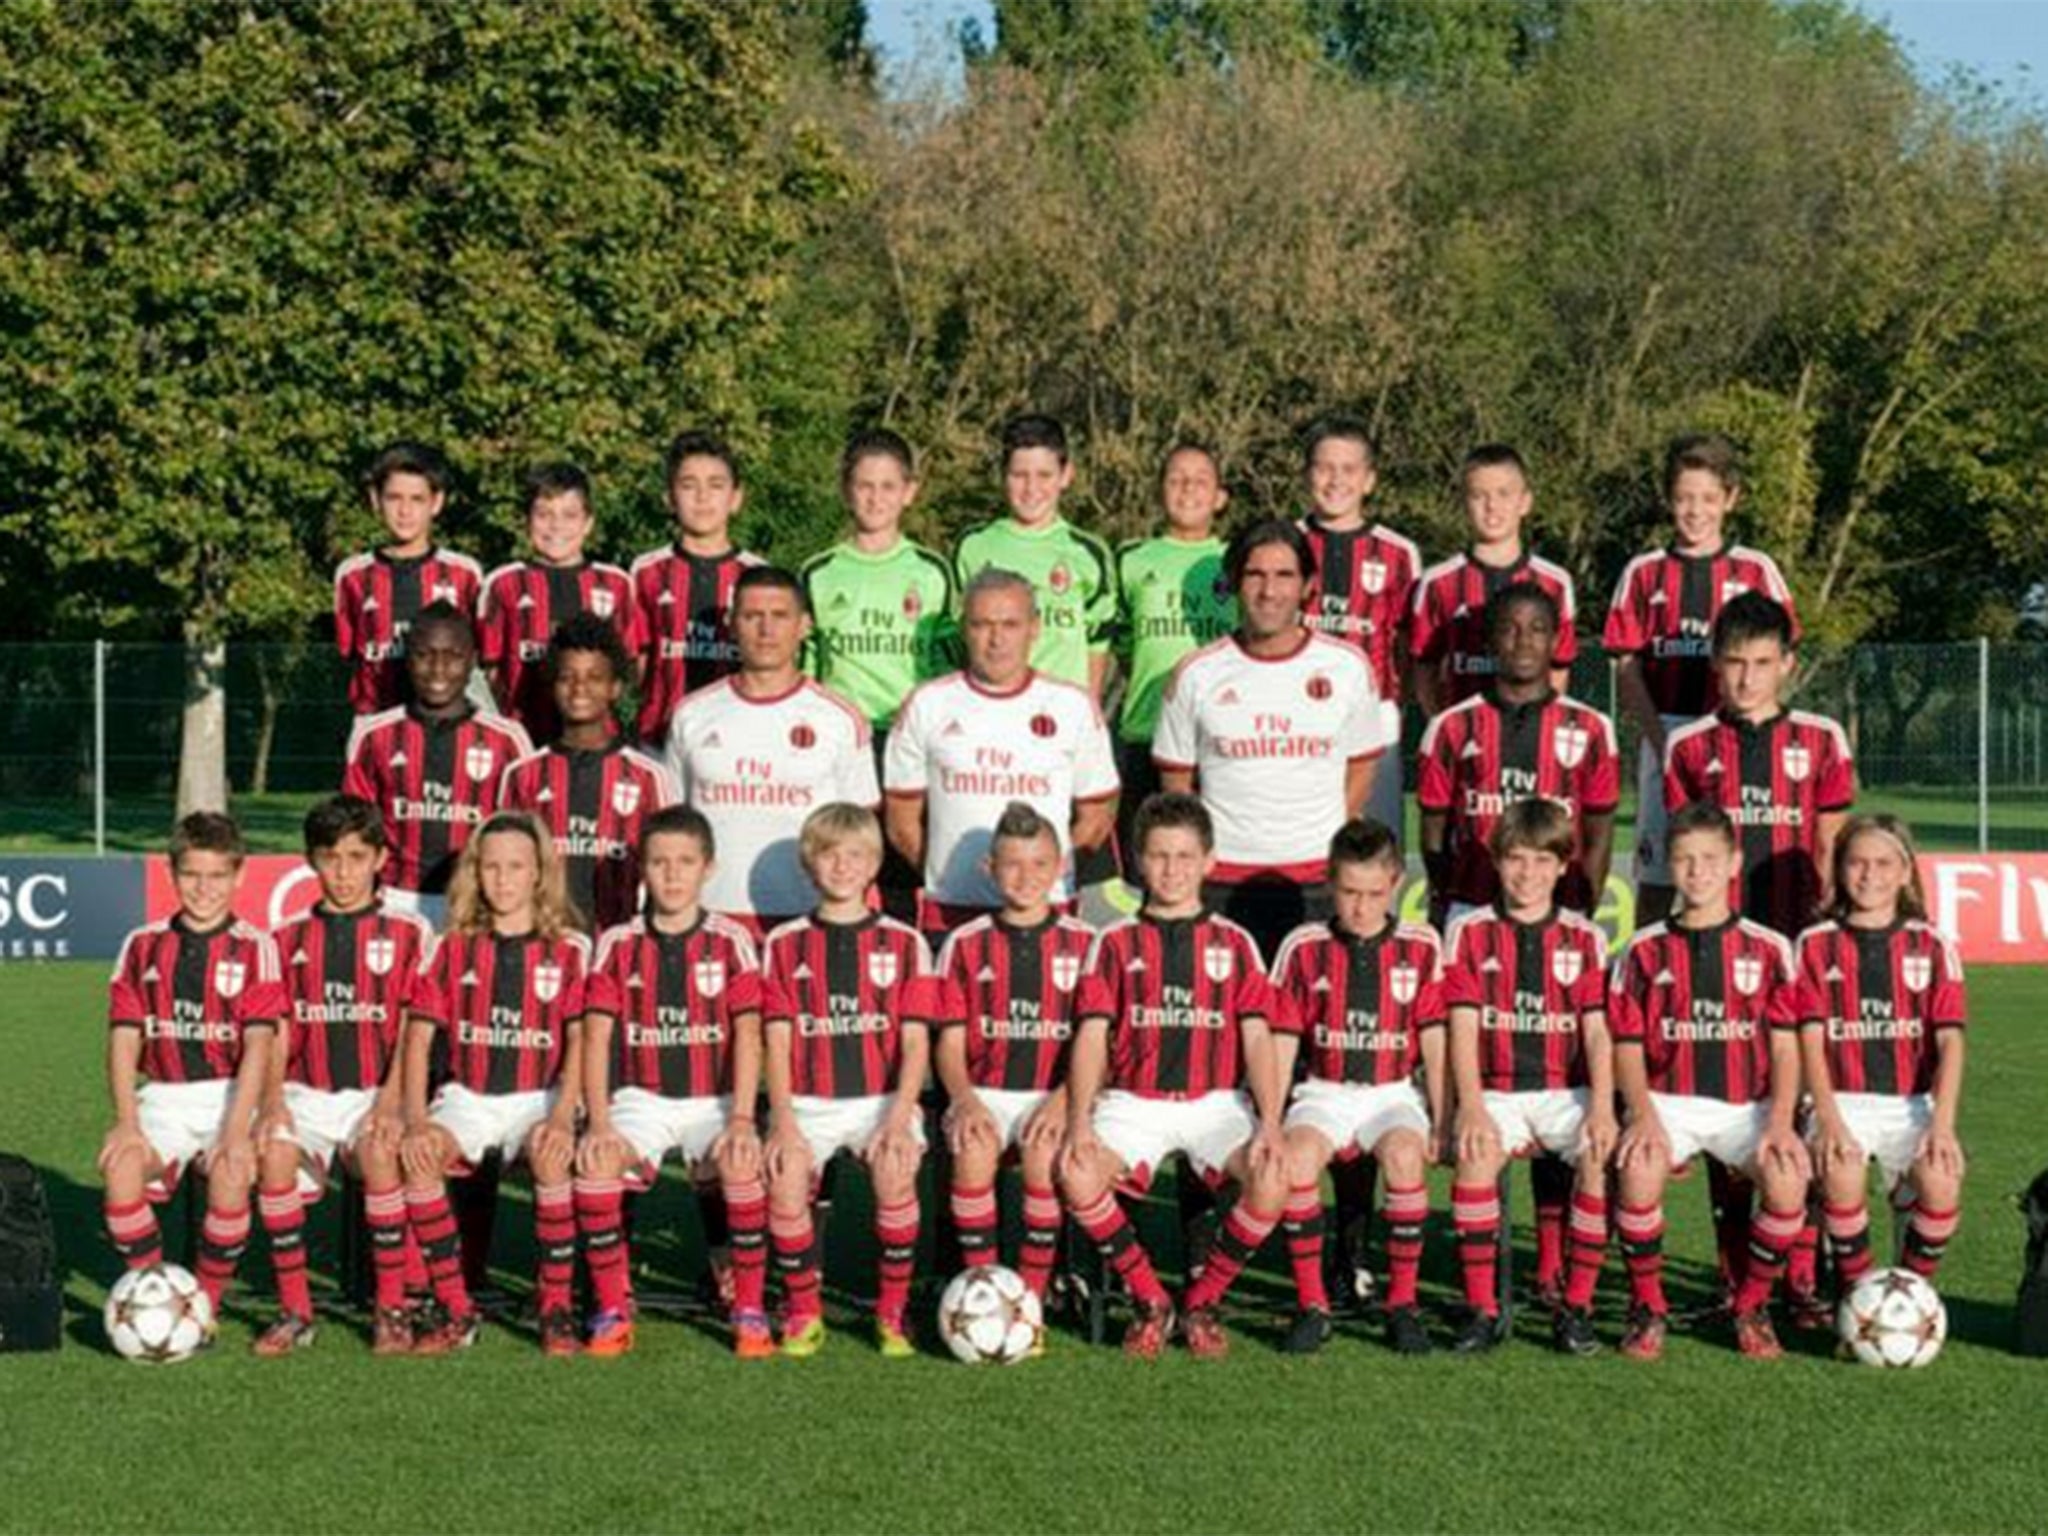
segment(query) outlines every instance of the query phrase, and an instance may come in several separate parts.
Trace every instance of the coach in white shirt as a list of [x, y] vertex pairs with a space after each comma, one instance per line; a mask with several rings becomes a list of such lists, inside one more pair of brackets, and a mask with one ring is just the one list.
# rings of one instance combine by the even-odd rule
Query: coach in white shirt
[[1236, 633], [1184, 657], [1167, 684], [1153, 749], [1164, 790], [1199, 793], [1217, 825], [1217, 860], [1207, 895], [1210, 904], [1252, 932], [1268, 958], [1295, 925], [1329, 916], [1327, 856], [1331, 836], [1344, 821], [1360, 814], [1372, 791], [1378, 757], [1391, 746], [1368, 663], [1357, 649], [1307, 629], [1302, 619], [1315, 590], [1316, 560], [1306, 536], [1292, 523], [1270, 519], [1240, 530], [1226, 551], [1225, 575], [1237, 598], [1240, 620]]
[[993, 567], [976, 574], [962, 593], [962, 634], [968, 667], [915, 689], [897, 716], [885, 754], [886, 827], [891, 843], [911, 865], [925, 871], [920, 923], [929, 933], [940, 934], [1002, 904], [986, 864], [994, 826], [1010, 801], [1027, 803], [1061, 831], [1066, 869], [1051, 898], [1057, 903], [1072, 898], [1072, 851], [1102, 846], [1113, 830], [1119, 784], [1108, 727], [1087, 691], [1033, 671], [1029, 661], [1041, 624], [1032, 583], [1020, 574]]

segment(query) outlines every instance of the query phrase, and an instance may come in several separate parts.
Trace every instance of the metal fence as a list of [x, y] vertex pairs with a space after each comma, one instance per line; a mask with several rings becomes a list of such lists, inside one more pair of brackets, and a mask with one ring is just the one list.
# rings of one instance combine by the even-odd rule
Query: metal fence
[[[1869, 645], [1805, 658], [1796, 704], [1842, 720], [1856, 754], [1862, 803], [1908, 815], [1931, 848], [2048, 849], [2048, 644], [1966, 642], [1946, 645]], [[175, 645], [87, 643], [0, 646], [0, 847], [135, 850], [159, 845], [171, 820], [186, 682], [184, 651]], [[235, 808], [258, 846], [291, 850], [306, 802], [336, 787], [350, 718], [344, 699], [346, 672], [331, 646], [309, 643], [231, 645], [226, 670], [228, 770]], [[1596, 649], [1578, 662], [1571, 690], [1610, 713], [1617, 708], [1612, 665]], [[1635, 734], [1623, 720], [1625, 819], [1634, 798]], [[1411, 710], [1408, 745], [1412, 751], [1421, 723]]]

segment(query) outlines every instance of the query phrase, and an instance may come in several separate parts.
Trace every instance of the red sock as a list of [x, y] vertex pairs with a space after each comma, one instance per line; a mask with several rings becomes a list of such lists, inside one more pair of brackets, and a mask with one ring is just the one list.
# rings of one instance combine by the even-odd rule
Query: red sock
[[1187, 1292], [1187, 1305], [1190, 1310], [1209, 1308], [1220, 1303], [1237, 1277], [1255, 1255], [1279, 1222], [1279, 1213], [1261, 1214], [1248, 1209], [1244, 1200], [1240, 1199], [1229, 1212], [1200, 1276]]
[[1463, 1274], [1465, 1296], [1469, 1305], [1489, 1316], [1499, 1315], [1497, 1287], [1497, 1247], [1502, 1217], [1497, 1187], [1490, 1185], [1454, 1185], [1452, 1192], [1452, 1212]]
[[1387, 1229], [1386, 1245], [1389, 1273], [1386, 1304], [1390, 1309], [1416, 1306], [1419, 1271], [1428, 1212], [1428, 1196], [1426, 1186], [1395, 1187], [1390, 1181], [1386, 1189], [1382, 1213]]
[[1629, 1277], [1631, 1301], [1660, 1316], [1668, 1315], [1669, 1307], [1663, 1286], [1665, 1215], [1660, 1203], [1644, 1207], [1618, 1204], [1616, 1218], [1619, 1240]]
[[1024, 1227], [1019, 1255], [1020, 1274], [1029, 1289], [1041, 1298], [1046, 1294], [1055, 1264], [1061, 1225], [1061, 1207], [1056, 1190], [1051, 1185], [1035, 1185], [1026, 1180], [1023, 1189], [1023, 1217]]
[[537, 1254], [537, 1301], [541, 1314], [572, 1307], [576, 1245], [576, 1216], [573, 1183], [566, 1182], [556, 1185], [534, 1186], [534, 1213]]
[[601, 1312], [623, 1313], [631, 1307], [630, 1254], [623, 1223], [624, 1186], [622, 1180], [577, 1177], [572, 1185], [576, 1225], [581, 1235], [596, 1308]]
[[757, 1177], [723, 1188], [729, 1230], [735, 1312], [757, 1314], [765, 1312], [768, 1214], [766, 1188]]
[[1800, 1228], [1788, 1253], [1784, 1277], [1786, 1289], [1795, 1296], [1812, 1296], [1818, 1288], [1818, 1250], [1821, 1224], [1818, 1212], [1810, 1205], [1803, 1214]]
[[1874, 1266], [1870, 1246], [1868, 1206], [1860, 1202], [1848, 1206], [1825, 1205], [1823, 1214], [1838, 1275], [1844, 1289], [1852, 1285]]
[[1325, 1216], [1319, 1184], [1312, 1184], [1290, 1187], [1282, 1221], [1299, 1307], [1305, 1311], [1330, 1311], [1330, 1304], [1323, 1271]]
[[1562, 1286], [1566, 1267], [1566, 1221], [1574, 1186], [1573, 1169], [1555, 1156], [1539, 1155], [1530, 1163], [1530, 1179], [1536, 1238], [1536, 1282], [1539, 1289], [1550, 1291]]
[[971, 1187], [955, 1182], [950, 1193], [950, 1208], [965, 1267], [992, 1266], [998, 1262], [998, 1208], [995, 1185]]
[[1922, 1201], [1912, 1206], [1903, 1247], [1902, 1263], [1908, 1269], [1930, 1281], [1937, 1273], [1948, 1243], [1959, 1226], [1959, 1206], [1943, 1211], [1932, 1210]]
[[401, 1248], [403, 1292], [407, 1295], [424, 1296], [431, 1290], [431, 1282], [427, 1264], [416, 1233], [408, 1222], [405, 1226]]
[[1135, 1301], [1148, 1308], [1170, 1306], [1170, 1299], [1160, 1283], [1145, 1251], [1129, 1221], [1112, 1192], [1104, 1191], [1093, 1204], [1074, 1210], [1075, 1219], [1099, 1249], [1105, 1260], [1124, 1280]]
[[1607, 1204], [1605, 1196], [1581, 1192], [1574, 1195], [1570, 1215], [1569, 1269], [1565, 1292], [1565, 1306], [1577, 1309], [1591, 1308], [1603, 1260], [1607, 1233]]
[[784, 1217], [769, 1213], [768, 1227], [774, 1262], [785, 1291], [785, 1329], [792, 1332], [811, 1319], [821, 1315], [820, 1277], [815, 1244], [815, 1228], [808, 1208], [798, 1216]]
[[474, 1310], [462, 1269], [460, 1235], [444, 1184], [427, 1189], [409, 1187], [406, 1192], [410, 1223], [422, 1253], [433, 1293], [452, 1321], [466, 1321]]
[[259, 1211], [271, 1245], [272, 1261], [282, 1311], [294, 1317], [310, 1320], [313, 1310], [307, 1267], [304, 1206], [294, 1181], [279, 1189], [264, 1189], [259, 1192]]
[[157, 1264], [162, 1260], [161, 1230], [153, 1210], [145, 1200], [126, 1205], [106, 1203], [104, 1210], [106, 1225], [112, 1245], [120, 1256], [126, 1269], [133, 1270]]
[[251, 1225], [251, 1213], [246, 1205], [234, 1210], [208, 1209], [202, 1224], [198, 1258], [198, 1281], [218, 1312], [223, 1294], [246, 1247]]
[[921, 1216], [919, 1203], [914, 1192], [906, 1199], [893, 1204], [879, 1205], [875, 1213], [874, 1230], [879, 1247], [877, 1319], [901, 1331], [908, 1304]]
[[[380, 1190], [364, 1189], [364, 1214], [371, 1250], [375, 1291], [375, 1303], [380, 1309], [397, 1310], [405, 1304], [407, 1241], [411, 1236], [404, 1191], [399, 1185]], [[417, 1242], [410, 1246], [414, 1258], [418, 1256]]]
[[1755, 1214], [1751, 1222], [1750, 1251], [1743, 1284], [1735, 1299], [1734, 1306], [1738, 1314], [1759, 1310], [1766, 1305], [1784, 1269], [1787, 1257], [1805, 1219], [1803, 1210], [1787, 1213], [1773, 1212], [1766, 1207]]

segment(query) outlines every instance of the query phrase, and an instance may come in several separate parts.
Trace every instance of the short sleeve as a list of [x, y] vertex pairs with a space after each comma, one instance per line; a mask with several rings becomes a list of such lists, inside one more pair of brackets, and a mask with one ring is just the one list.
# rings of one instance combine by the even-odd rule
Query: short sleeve
[[1381, 755], [1389, 747], [1369, 667], [1361, 665], [1357, 669], [1357, 687], [1351, 689], [1341, 730], [1345, 756], [1350, 762]]
[[923, 738], [924, 722], [923, 694], [914, 693], [894, 723], [886, 742], [884, 764], [884, 787], [889, 794], [916, 795], [925, 793], [928, 788], [928, 762]]
[[1817, 790], [1817, 805], [1822, 812], [1839, 812], [1848, 810], [1854, 803], [1856, 791], [1853, 763], [1844, 732], [1832, 725], [1825, 733], [1828, 747]]
[[1597, 1010], [1604, 1011], [1608, 1005], [1607, 965], [1598, 940], [1588, 937], [1582, 941], [1585, 962], [1576, 981], [1570, 990], [1572, 1005], [1580, 1013]]
[[254, 1024], [273, 1024], [285, 1017], [290, 1007], [276, 948], [269, 935], [257, 934], [251, 940], [251, 969], [255, 978], [253, 984], [244, 987], [236, 1000], [236, 1017], [245, 1027]]
[[1435, 663], [1444, 653], [1449, 627], [1437, 612], [1434, 597], [1435, 584], [1424, 578], [1416, 587], [1413, 607], [1409, 623], [1409, 643], [1411, 656], [1416, 662]]
[[1610, 653], [1618, 656], [1639, 653], [1648, 645], [1648, 638], [1635, 597], [1635, 574], [1642, 566], [1632, 563], [1624, 572], [1617, 585], [1605, 622], [1602, 645]]
[[1937, 1029], [1966, 1027], [1967, 1001], [1962, 963], [1953, 943], [1941, 938], [1937, 946], [1935, 964], [1935, 979], [1928, 1007], [1928, 1020]]
[[1621, 779], [1619, 755], [1613, 724], [1607, 716], [1595, 714], [1591, 733], [1590, 760], [1587, 764], [1581, 796], [1581, 810], [1597, 814], [1611, 813], [1619, 804]]
[[1082, 801], [1105, 799], [1116, 794], [1121, 787], [1108, 728], [1100, 712], [1091, 706], [1085, 713], [1079, 747], [1074, 767], [1074, 799]]
[[1163, 768], [1193, 769], [1199, 760], [1196, 702], [1188, 668], [1184, 661], [1170, 676], [1164, 688], [1152, 746], [1153, 761]]
[[1417, 803], [1422, 810], [1430, 812], [1447, 812], [1453, 804], [1455, 792], [1454, 753], [1445, 724], [1447, 716], [1439, 715], [1431, 720], [1419, 748], [1417, 772]]
[[138, 931], [130, 934], [125, 942], [109, 983], [108, 1019], [110, 1027], [141, 1026], [148, 1014], [148, 1001], [137, 980], [135, 968], [148, 947], [145, 931]]
[[848, 803], [871, 808], [879, 804], [881, 797], [876, 775], [874, 755], [870, 747], [865, 726], [855, 729], [851, 742], [841, 757], [836, 775], [838, 797]]
[[1097, 936], [1084, 967], [1084, 975], [1076, 994], [1076, 1017], [1083, 1020], [1099, 1017], [1115, 1020], [1121, 1016], [1125, 969], [1120, 947], [1109, 933]]
[[1579, 654], [1579, 642], [1576, 620], [1576, 596], [1575, 585], [1567, 574], [1560, 580], [1558, 594], [1560, 612], [1559, 629], [1553, 654], [1553, 665], [1560, 667], [1569, 667]]

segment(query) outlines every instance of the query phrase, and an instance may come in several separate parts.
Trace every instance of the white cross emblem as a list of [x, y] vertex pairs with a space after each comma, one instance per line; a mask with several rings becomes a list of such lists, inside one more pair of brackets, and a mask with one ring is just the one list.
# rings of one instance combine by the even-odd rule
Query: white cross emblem
[[696, 962], [694, 972], [696, 988], [700, 995], [708, 999], [718, 997], [724, 989], [726, 978], [724, 963], [717, 959], [703, 959]]
[[1932, 982], [1932, 963], [1930, 957], [1923, 955], [1912, 955], [1904, 958], [1901, 963], [1901, 973], [1906, 986], [1915, 993], [1924, 992]]
[[477, 743], [466, 750], [464, 762], [466, 771], [473, 781], [482, 782], [489, 778], [495, 765], [495, 757], [490, 747]]
[[590, 601], [591, 611], [600, 618], [610, 618], [615, 610], [615, 595], [609, 588], [600, 588], [593, 591]]
[[623, 779], [615, 783], [612, 794], [613, 809], [622, 817], [633, 815], [641, 801], [641, 786], [635, 781]]
[[1787, 778], [1795, 782], [1803, 782], [1809, 775], [1812, 768], [1811, 750], [1802, 745], [1790, 745], [1784, 750], [1782, 759]]
[[373, 974], [380, 976], [388, 974], [395, 962], [396, 943], [388, 937], [375, 937], [366, 942], [364, 952], [366, 965]]
[[1212, 982], [1221, 983], [1230, 980], [1235, 968], [1235, 958], [1230, 946], [1222, 944], [1205, 945], [1204, 962], [1205, 972]]
[[1732, 979], [1737, 989], [1745, 995], [1754, 995], [1759, 989], [1763, 980], [1763, 964], [1760, 958], [1753, 956], [1736, 956], [1731, 965]]
[[1368, 594], [1377, 595], [1384, 590], [1387, 573], [1385, 562], [1369, 560], [1361, 563], [1359, 570], [1360, 585]]
[[1552, 974], [1560, 985], [1570, 987], [1579, 979], [1583, 971], [1584, 959], [1583, 953], [1576, 949], [1560, 949], [1552, 956]]
[[246, 982], [246, 967], [242, 962], [225, 960], [217, 963], [214, 973], [215, 990], [223, 999], [232, 999], [240, 994]]
[[870, 981], [877, 987], [889, 987], [896, 982], [899, 972], [897, 955], [892, 951], [878, 950], [868, 956], [867, 970]]
[[1055, 955], [1052, 960], [1051, 973], [1056, 988], [1062, 992], [1070, 992], [1078, 984], [1081, 968], [1081, 958], [1077, 955]]
[[533, 988], [536, 996], [542, 1003], [551, 1002], [560, 994], [563, 977], [561, 967], [552, 963], [544, 963], [535, 967], [533, 974]]
[[1555, 754], [1560, 764], [1567, 769], [1576, 768], [1584, 758], [1590, 745], [1590, 733], [1579, 725], [1566, 723], [1558, 725], [1553, 732], [1553, 742]]
[[1419, 988], [1419, 971], [1415, 966], [1403, 964], [1392, 967], [1389, 973], [1389, 990], [1394, 1000], [1404, 1005], [1413, 1001]]

